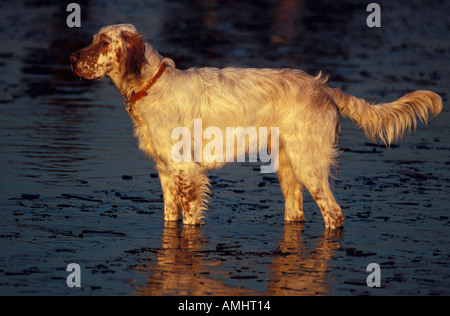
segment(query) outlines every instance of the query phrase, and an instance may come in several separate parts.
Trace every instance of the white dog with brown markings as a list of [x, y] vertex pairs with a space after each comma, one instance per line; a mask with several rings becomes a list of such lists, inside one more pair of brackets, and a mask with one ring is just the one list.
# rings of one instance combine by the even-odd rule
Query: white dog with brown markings
[[[434, 92], [423, 90], [412, 92], [393, 102], [375, 105], [326, 85], [327, 79], [320, 75], [313, 77], [300, 70], [289, 69], [201, 68], [178, 70], [171, 59], [163, 58], [130, 23], [103, 27], [95, 36], [91, 45], [71, 55], [70, 60], [74, 74], [85, 79], [100, 79], [106, 75], [110, 77], [119, 91], [126, 99], [126, 108], [134, 124], [134, 134], [139, 140], [139, 148], [155, 160], [162, 186], [164, 203], [164, 220], [177, 221], [182, 218], [184, 224], [198, 225], [202, 223], [209, 193], [207, 171], [222, 166], [225, 160], [192, 162], [174, 161], [170, 152], [178, 140], [171, 137], [172, 130], [181, 126], [193, 131], [194, 119], [202, 119], [203, 128], [218, 127], [225, 131], [226, 127], [277, 127], [279, 131], [279, 163], [277, 172], [285, 201], [285, 221], [304, 221], [302, 190], [306, 188], [317, 203], [322, 213], [326, 228], [337, 229], [343, 225], [344, 217], [330, 189], [329, 181], [330, 169], [338, 155], [337, 144], [339, 129], [339, 114], [354, 120], [372, 141], [379, 139], [387, 145], [417, 124], [417, 118], [426, 123], [429, 111], [436, 117], [442, 109], [442, 99]], [[271, 147], [270, 140], [260, 139], [258, 143]], [[189, 154], [194, 156], [196, 146], [193, 141]]]

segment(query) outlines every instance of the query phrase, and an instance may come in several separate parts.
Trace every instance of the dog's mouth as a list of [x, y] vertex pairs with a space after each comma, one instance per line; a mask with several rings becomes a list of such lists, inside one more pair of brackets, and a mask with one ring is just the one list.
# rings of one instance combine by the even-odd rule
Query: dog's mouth
[[84, 78], [78, 70], [74, 64], [71, 64], [71, 67], [72, 71], [77, 77], [81, 79]]

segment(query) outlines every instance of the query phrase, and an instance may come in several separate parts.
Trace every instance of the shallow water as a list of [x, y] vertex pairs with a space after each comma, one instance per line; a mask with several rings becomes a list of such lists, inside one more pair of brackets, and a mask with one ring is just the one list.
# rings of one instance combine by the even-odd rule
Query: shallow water
[[[0, 3], [0, 50], [0, 154], [0, 294], [40, 295], [317, 295], [450, 295], [450, 137], [448, 101], [450, 43], [448, 39], [450, 5], [448, 1], [395, 3], [379, 1], [382, 9], [382, 28], [367, 28], [365, 4], [355, 1], [292, 1], [272, 0], [254, 2], [194, 1], [149, 1], [144, 3], [136, 0], [121, 3], [79, 1], [82, 11], [82, 28], [70, 29], [65, 24], [67, 13], [64, 3], [48, 1]], [[196, 66], [286, 67], [299, 68], [313, 74], [321, 70], [330, 77], [329, 84], [374, 102], [393, 100], [412, 90], [429, 89], [443, 96], [444, 110], [439, 116], [390, 149], [373, 145], [351, 121], [341, 120], [342, 130], [339, 146], [342, 150], [332, 184], [346, 219], [344, 231], [336, 233], [325, 232], [319, 209], [309, 196], [305, 195], [306, 224], [283, 224], [283, 199], [275, 174], [261, 175], [257, 163], [230, 164], [211, 173], [212, 195], [206, 226], [200, 228], [164, 225], [161, 189], [154, 164], [139, 151], [121, 98], [108, 79], [91, 82], [77, 80], [70, 70], [68, 59], [69, 54], [87, 45], [99, 28], [105, 25], [132, 21], [161, 54], [175, 60], [180, 69]], [[68, 288], [66, 267], [71, 261], [81, 265], [82, 288]], [[368, 288], [366, 266], [373, 262], [381, 266], [381, 288]]]

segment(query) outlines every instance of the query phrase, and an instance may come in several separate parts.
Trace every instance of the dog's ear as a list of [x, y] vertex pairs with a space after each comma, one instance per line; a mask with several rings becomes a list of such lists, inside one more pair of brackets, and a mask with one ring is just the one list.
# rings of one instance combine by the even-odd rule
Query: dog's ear
[[132, 74], [139, 75], [143, 66], [146, 61], [145, 56], [145, 44], [144, 39], [142, 35], [137, 33], [122, 32], [122, 37], [124, 45], [124, 59], [123, 63], [124, 67], [123, 76], [125, 77]]

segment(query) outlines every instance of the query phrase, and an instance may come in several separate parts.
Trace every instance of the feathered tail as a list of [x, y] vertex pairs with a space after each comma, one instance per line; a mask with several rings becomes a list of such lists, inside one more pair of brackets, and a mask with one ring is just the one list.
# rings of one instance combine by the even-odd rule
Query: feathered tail
[[428, 119], [429, 110], [435, 118], [441, 111], [443, 106], [442, 101], [439, 95], [433, 92], [425, 90], [421, 90], [410, 93], [395, 101], [376, 105], [370, 103], [362, 99], [344, 93], [338, 89], [327, 87], [329, 94], [336, 104], [340, 112], [344, 117], [348, 117], [357, 123], [359, 127], [364, 129], [366, 136], [375, 142], [379, 138], [388, 147], [392, 141], [402, 137], [406, 131], [410, 130], [412, 124], [416, 129], [417, 123], [417, 116], [425, 125]]

